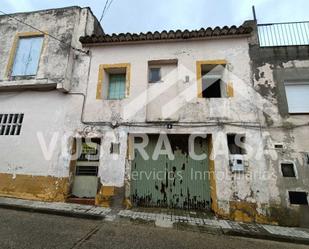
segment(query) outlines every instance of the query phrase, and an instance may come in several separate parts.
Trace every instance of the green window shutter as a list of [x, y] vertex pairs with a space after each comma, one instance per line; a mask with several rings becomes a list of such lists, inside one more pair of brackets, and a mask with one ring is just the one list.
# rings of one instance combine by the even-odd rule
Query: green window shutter
[[110, 74], [109, 77], [109, 92], [108, 99], [123, 99], [125, 96], [125, 91], [126, 75], [124, 74]]

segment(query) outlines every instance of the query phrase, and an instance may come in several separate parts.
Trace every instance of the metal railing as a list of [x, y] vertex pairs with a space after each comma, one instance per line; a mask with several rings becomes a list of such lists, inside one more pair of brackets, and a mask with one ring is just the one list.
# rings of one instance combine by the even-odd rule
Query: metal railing
[[259, 42], [261, 47], [287, 46], [292, 46], [309, 45], [309, 21], [304, 22], [296, 22], [280, 23], [262, 24], [258, 24], [258, 30]]

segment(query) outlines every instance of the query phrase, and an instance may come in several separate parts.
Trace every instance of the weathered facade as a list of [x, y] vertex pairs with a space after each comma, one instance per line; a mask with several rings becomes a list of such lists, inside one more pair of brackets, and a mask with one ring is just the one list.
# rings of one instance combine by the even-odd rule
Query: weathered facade
[[[211, 30], [152, 33], [136, 35], [126, 34], [115, 36], [84, 37], [80, 39], [91, 52], [92, 56], [87, 97], [84, 114], [85, 120], [95, 122], [98, 133], [109, 134], [111, 138], [103, 134], [103, 140], [108, 149], [110, 142], [120, 143], [120, 152], [115, 161], [112, 155], [102, 159], [99, 173], [103, 186], [124, 188], [127, 205], [143, 204], [147, 206], [178, 206], [177, 201], [181, 201], [184, 194], [186, 199], [181, 205], [187, 207], [189, 203], [199, 207], [202, 201], [204, 207], [208, 207], [220, 216], [246, 221], [271, 222], [268, 218], [268, 212], [270, 193], [267, 181], [259, 177], [267, 171], [266, 161], [262, 153], [258, 159], [250, 155], [241, 155], [245, 165], [242, 174], [233, 173], [229, 164], [228, 134], [245, 134], [247, 143], [253, 148], [258, 147], [263, 143], [262, 130], [250, 128], [259, 125], [261, 112], [255, 104], [256, 92], [252, 85], [248, 39], [251, 29], [246, 26]], [[205, 197], [201, 202], [197, 198], [203, 193], [192, 195], [195, 189], [174, 178], [153, 183], [149, 187], [145, 182], [132, 180], [132, 172], [141, 168], [143, 164], [158, 170], [157, 166], [146, 160], [141, 163], [132, 158], [134, 154], [139, 158], [137, 151], [132, 148], [129, 134], [133, 135], [144, 134], [161, 134], [168, 133], [171, 144], [183, 152], [187, 140], [174, 144], [171, 137], [177, 135], [183, 138], [188, 134], [201, 134], [207, 136], [208, 151], [209, 155], [207, 164], [211, 174], [205, 186], [209, 192], [209, 198]], [[220, 97], [211, 98], [204, 96], [202, 84], [203, 71], [214, 65], [221, 65], [224, 69], [224, 83], [221, 87]], [[106, 85], [111, 84], [107, 79], [114, 71], [123, 70], [127, 78], [124, 98], [120, 100], [112, 100], [108, 98], [109, 91]], [[151, 83], [148, 77], [152, 67], [160, 67], [162, 76], [160, 83]], [[161, 166], [161, 170], [173, 171], [173, 166]], [[182, 165], [184, 161], [179, 154], [176, 160]], [[193, 166], [189, 163], [185, 162], [183, 168]], [[181, 171], [177, 164], [175, 171]], [[173, 164], [165, 160], [166, 165]], [[182, 171], [186, 178], [186, 171]]]
[[[309, 126], [309, 120], [308, 109], [306, 112], [306, 99], [303, 94], [306, 94], [306, 88], [294, 92], [296, 97], [301, 100], [301, 111], [293, 110], [293, 99], [289, 99], [290, 87], [307, 86], [309, 78], [309, 50], [308, 41], [302, 42], [301, 37], [303, 37], [306, 30], [307, 23], [297, 23], [293, 24], [278, 24], [273, 28], [278, 29], [289, 28], [293, 30], [297, 29], [288, 40], [280, 33], [281, 39], [277, 38], [282, 45], [270, 44], [267, 46], [261, 47], [258, 41], [258, 35], [257, 30], [253, 34], [250, 44], [249, 51], [252, 66], [253, 88], [265, 99], [261, 121], [265, 135], [265, 157], [268, 171], [277, 176], [269, 181], [270, 190], [269, 211], [273, 219], [278, 221], [281, 225], [302, 226], [308, 226], [309, 216], [308, 200], [309, 184], [308, 178], [309, 174], [308, 154], [309, 142], [308, 138]], [[285, 172], [284, 168], [290, 167], [291, 169]], [[275, 36], [271, 41], [276, 42]], [[283, 46], [284, 43], [290, 46]], [[292, 201], [291, 197], [297, 200]], [[294, 42], [296, 44], [287, 44]], [[303, 25], [305, 29], [301, 29]], [[295, 197], [291, 196], [291, 192]], [[262, 37], [260, 37], [262, 43]]]
[[[6, 196], [53, 201], [75, 201], [107, 206], [123, 205], [127, 207], [142, 206], [194, 209], [214, 212], [217, 216], [240, 221], [281, 224], [299, 226], [308, 224], [304, 218], [308, 212], [308, 167], [309, 163], [307, 134], [308, 115], [298, 113], [291, 115], [287, 101], [285, 81], [308, 82], [308, 46], [276, 47], [261, 48], [258, 39], [256, 22], [248, 21], [239, 27], [210, 28], [193, 31], [178, 31], [131, 34], [106, 35], [88, 8], [71, 7], [63, 9], [0, 16], [1, 43], [0, 72], [0, 123], [5, 129], [0, 130], [0, 195]], [[20, 71], [28, 72], [36, 67], [32, 60], [25, 66], [18, 63], [22, 37], [41, 37], [42, 33], [33, 30], [20, 20], [45, 32], [35, 75], [19, 76]], [[307, 197], [296, 204], [298, 195], [293, 197], [296, 191]], [[58, 38], [63, 42], [53, 39], [48, 34]], [[39, 54], [34, 50], [33, 58]]]
[[[19, 13], [0, 16], [0, 106], [1, 125], [0, 148], [0, 195], [5, 196], [53, 201], [64, 201], [68, 195], [71, 135], [76, 128], [81, 126], [80, 120], [83, 100], [83, 96], [86, 92], [86, 86], [90, 57], [85, 53], [77, 50], [82, 47], [78, 40], [81, 35], [101, 34], [102, 30], [89, 8], [69, 7], [68, 8], [56, 9], [25, 13]], [[73, 93], [82, 93], [77, 95]]]

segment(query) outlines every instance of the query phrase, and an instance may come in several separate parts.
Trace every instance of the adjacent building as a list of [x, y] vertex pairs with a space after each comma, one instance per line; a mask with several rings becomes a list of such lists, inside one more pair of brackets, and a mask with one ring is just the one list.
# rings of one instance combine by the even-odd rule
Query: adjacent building
[[87, 51], [82, 50], [79, 41], [79, 36], [103, 33], [101, 27], [89, 8], [70, 7], [64, 8], [6, 15], [0, 16], [0, 107], [0, 195], [29, 199], [37, 199], [49, 201], [66, 201], [69, 183], [70, 149], [70, 143], [73, 131], [81, 126], [81, 115], [84, 96], [86, 92], [86, 86], [90, 57]]

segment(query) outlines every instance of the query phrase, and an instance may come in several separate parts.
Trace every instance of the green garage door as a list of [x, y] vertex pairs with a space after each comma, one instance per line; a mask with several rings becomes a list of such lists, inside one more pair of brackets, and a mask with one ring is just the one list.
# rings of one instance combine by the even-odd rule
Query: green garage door
[[[159, 135], [148, 135], [149, 139], [149, 143], [145, 149], [150, 158], [147, 160], [142, 156], [137, 148], [134, 152], [135, 156], [132, 165], [131, 190], [132, 200], [135, 206], [151, 206], [188, 209], [210, 209], [210, 193], [208, 167], [208, 158], [201, 160], [195, 160], [188, 155], [189, 148], [188, 143], [189, 135], [174, 135], [168, 135], [174, 157], [174, 161], [164, 154], [158, 156], [157, 161], [152, 158], [154, 150], [158, 141]], [[196, 137], [194, 140], [194, 151], [196, 155], [207, 154], [207, 138]]]

